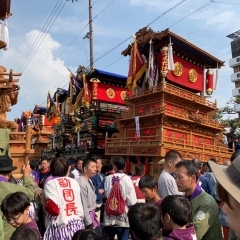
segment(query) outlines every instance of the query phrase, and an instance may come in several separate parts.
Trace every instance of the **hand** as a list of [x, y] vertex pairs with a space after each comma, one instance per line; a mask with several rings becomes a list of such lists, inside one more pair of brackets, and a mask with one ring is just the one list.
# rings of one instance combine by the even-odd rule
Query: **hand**
[[104, 190], [103, 189], [99, 189], [98, 192], [99, 194], [103, 194], [104, 192]]
[[30, 176], [31, 175], [31, 171], [32, 171], [29, 164], [29, 160], [26, 165], [24, 163], [22, 167], [23, 176]]

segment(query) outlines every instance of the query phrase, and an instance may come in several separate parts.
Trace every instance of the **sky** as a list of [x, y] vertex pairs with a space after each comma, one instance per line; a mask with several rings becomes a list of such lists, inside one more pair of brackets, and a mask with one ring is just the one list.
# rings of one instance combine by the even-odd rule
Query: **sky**
[[[170, 30], [218, 58], [225, 61], [225, 66], [220, 71], [220, 80], [218, 88], [212, 95], [211, 101], [217, 100], [219, 108], [224, 106], [231, 97], [234, 85], [229, 78], [233, 71], [229, 66], [229, 61], [231, 57], [230, 40], [227, 35], [240, 29], [240, 0], [187, 0], [183, 1], [177, 0], [93, 0], [93, 10], [94, 64], [95, 68], [123, 75], [128, 75], [128, 57], [121, 57], [121, 53], [128, 45], [130, 41], [124, 41], [141, 28], [146, 26], [154, 20], [159, 19], [149, 26], [156, 31], [160, 31], [170, 27]], [[11, 120], [20, 116], [22, 111], [27, 111], [34, 108], [35, 104], [45, 105], [48, 91], [53, 95], [57, 87], [68, 89], [69, 77], [68, 68], [75, 72], [79, 65], [87, 66], [89, 62], [89, 39], [83, 39], [88, 31], [88, 0], [69, 1], [63, 0], [11, 0], [11, 7], [12, 16], [8, 20], [10, 42], [8, 51], [0, 51], [0, 65], [6, 67], [8, 71], [12, 68], [14, 72], [22, 72], [19, 83], [21, 87], [17, 105], [12, 106], [7, 118]], [[168, 10], [180, 2], [183, 2], [172, 10]]]

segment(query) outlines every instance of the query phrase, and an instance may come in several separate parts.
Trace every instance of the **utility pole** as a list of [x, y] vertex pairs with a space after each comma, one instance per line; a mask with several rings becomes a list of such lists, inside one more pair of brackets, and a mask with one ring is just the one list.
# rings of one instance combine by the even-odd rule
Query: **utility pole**
[[93, 32], [92, 21], [93, 23], [92, 14], [92, 0], [89, 0], [89, 32], [90, 48], [90, 69], [93, 69], [94, 68], [94, 64], [93, 49]]

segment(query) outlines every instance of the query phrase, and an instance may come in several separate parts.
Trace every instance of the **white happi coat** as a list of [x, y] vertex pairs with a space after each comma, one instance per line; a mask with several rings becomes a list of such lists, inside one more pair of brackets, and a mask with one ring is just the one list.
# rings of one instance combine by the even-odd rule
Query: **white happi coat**
[[47, 202], [50, 199], [59, 207], [60, 211], [59, 215], [56, 217], [51, 216], [48, 212], [51, 222], [48, 227], [44, 236], [44, 239], [71, 239], [74, 233], [79, 230], [84, 228], [83, 220], [84, 214], [82, 203], [80, 195], [80, 188], [78, 182], [74, 179], [67, 177], [58, 177], [47, 182], [44, 187], [44, 191]]
[[[113, 176], [117, 177], [122, 180], [120, 180], [120, 187], [123, 199], [126, 201], [125, 213], [119, 216], [107, 216], [105, 211], [104, 218], [104, 225], [107, 226], [117, 225], [121, 227], [129, 227], [129, 224], [127, 214], [129, 208], [128, 207], [133, 205], [137, 203], [137, 199], [133, 183], [131, 179], [128, 175], [121, 173], [116, 173], [111, 175], [110, 175], [105, 178], [104, 187], [106, 197], [108, 198], [109, 195], [112, 187], [112, 180]], [[121, 177], [125, 175], [123, 178]]]

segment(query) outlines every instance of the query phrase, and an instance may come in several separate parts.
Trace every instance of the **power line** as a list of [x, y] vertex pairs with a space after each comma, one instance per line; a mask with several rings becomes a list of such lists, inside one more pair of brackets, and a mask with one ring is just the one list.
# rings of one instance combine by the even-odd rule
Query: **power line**
[[[17, 71], [17, 73], [20, 68], [23, 62], [25, 61], [26, 57], [31, 49], [33, 45], [35, 42], [34, 42], [31, 47], [29, 51], [27, 48], [26, 49], [23, 55], [25, 55], [24, 61], [23, 59], [21, 63], [20, 63], [18, 68]], [[49, 13], [50, 8], [52, 5], [53, 1], [50, 1], [50, 3], [49, 7], [44, 16], [42, 20], [37, 29], [39, 29], [42, 24], [44, 20], [47, 15], [48, 11]], [[38, 34], [37, 39], [39, 35], [40, 34]], [[35, 33], [34, 38], [36, 35]], [[28, 52], [26, 51], [28, 50]], [[35, 40], [36, 42], [36, 39]]]
[[102, 70], [104, 70], [108, 68], [118, 62], [125, 57], [123, 56], [121, 57], [112, 63], [107, 66]]
[[[180, 2], [176, 4], [172, 7], [170, 8], [166, 11], [160, 15], [155, 19], [146, 26], [148, 27], [158, 20], [159, 18], [163, 17], [163, 16], [171, 11], [186, 1], [187, 0], [181, 0]], [[99, 60], [101, 59], [113, 51], [124, 43], [132, 38], [132, 36], [129, 37], [120, 43], [118, 44], [107, 52], [102, 55], [93, 61], [93, 63], [94, 63]], [[89, 64], [89, 61], [84, 64], [85, 66], [88, 62]]]
[[64, 7], [66, 3], [66, 1], [65, 1], [60, 10], [56, 16], [54, 20], [51, 24], [49, 28], [46, 32], [44, 37], [42, 38], [41, 42], [40, 42], [30, 58], [28, 60], [26, 64], [22, 70], [21, 72], [25, 72], [24, 71], [34, 56], [44, 40], [49, 32], [51, 28], [57, 19], [59, 15]]
[[[73, 43], [87, 27], [89, 24], [89, 23], [85, 25], [85, 26], [79, 33], [70, 43], [63, 51], [60, 55], [59, 54], [57, 58], [56, 56], [56, 59], [47, 69], [41, 76], [30, 88], [20, 99], [18, 102], [20, 102], [32, 89], [42, 78], [51, 68], [56, 62], [58, 58], [60, 58]], [[112, 3], [116, 1], [117, 0], [113, 0], [110, 4], [106, 5], [108, 6], [106, 7], [101, 11], [94, 17], [93, 16], [93, 20], [94, 20], [109, 7]]]
[[54, 16], [54, 15], [58, 9], [60, 5], [61, 5], [60, 0], [57, 1], [59, 2], [57, 2], [52, 10], [52, 11], [49, 16], [45, 23], [41, 29], [37, 37], [33, 43], [31, 47], [26, 55], [18, 68], [17, 72], [18, 71], [20, 71], [20, 70], [24, 65], [26, 63], [27, 59], [31, 54], [33, 51], [35, 47], [35, 45], [37, 45], [42, 36], [46, 30], [46, 28], [47, 28], [49, 24], [52, 20]]
[[212, 2], [217, 3], [223, 4], [234, 5], [240, 5], [239, 3], [231, 3], [218, 1], [212, 0]]
[[173, 6], [173, 7], [170, 8], [166, 11], [160, 15], [155, 19], [146, 26], [148, 27], [158, 20], [158, 19], [162, 17], [168, 13], [173, 10], [180, 5], [186, 1], [187, 0], [183, 0], [181, 1]]
[[[211, 3], [212, 5], [212, 1], [211, 1], [207, 3], [197, 9], [181, 19], [173, 24], [168, 28], [170, 28], [174, 26], [191, 15], [196, 12], [210, 5]], [[122, 59], [125, 56], [122, 56], [122, 57], [118, 59], [109, 65], [105, 68], [102, 70], [104, 70], [113, 65]], [[110, 51], [106, 53], [98, 59], [96, 59], [96, 61], [102, 58], [115, 49], [111, 49]], [[130, 39], [131, 39], [131, 37], [127, 39], [124, 42], [125, 42]], [[157, 19], [159, 19], [158, 17]], [[120, 45], [123, 43], [122, 41], [122, 43]]]
[[207, 3], [195, 10], [181, 19], [175, 23], [170, 26], [169, 28], [173, 27], [174, 26], [188, 17], [198, 11], [212, 4], [214, 2], [211, 1]]

